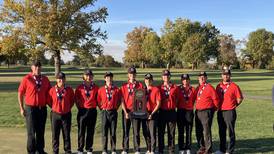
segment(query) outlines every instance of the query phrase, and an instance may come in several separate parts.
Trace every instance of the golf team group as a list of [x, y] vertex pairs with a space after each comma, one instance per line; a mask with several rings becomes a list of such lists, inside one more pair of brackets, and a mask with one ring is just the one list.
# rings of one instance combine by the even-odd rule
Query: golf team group
[[[129, 140], [131, 125], [133, 130], [133, 147], [135, 154], [140, 154], [140, 129], [142, 128], [146, 148], [143, 152], [150, 154], [159, 153], [164, 154], [165, 141], [164, 137], [167, 133], [168, 141], [168, 154], [175, 154], [175, 131], [177, 125], [179, 154], [191, 154], [191, 140], [193, 124], [195, 124], [196, 136], [199, 150], [196, 152], [199, 154], [206, 154], [213, 153], [212, 148], [212, 137], [211, 128], [214, 114], [216, 111], [219, 130], [219, 137], [220, 141], [219, 150], [215, 153], [233, 154], [235, 147], [235, 136], [236, 108], [242, 102], [243, 98], [241, 91], [238, 85], [231, 81], [231, 71], [227, 69], [223, 69], [221, 73], [221, 80], [215, 89], [207, 80], [207, 76], [206, 72], [199, 72], [198, 77], [199, 85], [195, 88], [190, 85], [190, 76], [187, 74], [181, 74], [181, 85], [174, 85], [171, 80], [171, 74], [169, 70], [163, 70], [162, 75], [162, 84], [157, 86], [153, 84], [153, 76], [150, 72], [144, 75], [144, 84], [136, 80], [136, 70], [133, 66], [128, 69], [128, 80], [120, 88], [113, 84], [114, 75], [110, 72], [106, 72], [104, 76], [105, 83], [102, 87], [98, 87], [93, 81], [94, 73], [89, 69], [85, 70], [83, 74], [83, 81], [74, 91], [70, 86], [66, 84], [66, 75], [61, 71], [56, 77], [56, 84], [52, 87], [49, 80], [45, 75], [41, 75], [41, 63], [38, 61], [34, 61], [31, 66], [32, 71], [23, 78], [18, 89], [18, 98], [21, 115], [25, 117], [27, 130], [27, 152], [30, 154], [35, 153], [44, 154], [45, 140], [44, 141], [45, 126], [47, 115], [47, 106], [51, 109], [50, 116], [52, 135], [52, 149], [54, 154], [59, 153], [59, 140], [60, 132], [62, 132], [65, 153], [71, 153], [71, 141], [70, 137], [72, 116], [71, 110], [74, 105], [78, 108], [77, 116], [78, 136], [78, 154], [83, 154], [84, 150], [89, 154], [93, 152], [94, 133], [98, 111], [101, 110], [102, 138], [102, 154], [108, 154], [108, 140], [110, 140], [110, 149], [112, 154], [116, 154], [116, 137], [117, 121], [118, 115], [117, 111], [121, 105], [122, 111], [122, 154], [129, 154]], [[134, 92], [138, 89], [142, 89], [145, 93], [148, 119], [131, 118], [131, 114], [134, 104]], [[226, 136], [229, 136], [229, 142], [226, 141]]]

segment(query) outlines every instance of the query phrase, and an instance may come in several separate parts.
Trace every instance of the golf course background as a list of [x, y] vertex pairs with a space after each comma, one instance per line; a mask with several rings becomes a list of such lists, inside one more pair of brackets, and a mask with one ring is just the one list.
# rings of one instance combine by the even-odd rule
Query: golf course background
[[[273, 130], [274, 116], [274, 108], [271, 102], [271, 91], [274, 84], [274, 70], [252, 70], [248, 71], [236, 70], [232, 70], [232, 80], [240, 86], [245, 98], [243, 102], [237, 109], [236, 136], [236, 153], [274, 153], [274, 134]], [[8, 69], [4, 67], [0, 67], [0, 153], [26, 153], [26, 131], [24, 118], [20, 116], [19, 108], [17, 98], [17, 89], [22, 77], [30, 71], [30, 67], [12, 67]], [[116, 85], [120, 87], [123, 83], [127, 81], [127, 76], [126, 69], [120, 68], [93, 68], [94, 78], [96, 84], [102, 86], [104, 82], [103, 78], [105, 71], [110, 71], [114, 73], [114, 81]], [[75, 89], [77, 85], [82, 84], [82, 77], [83, 69], [75, 67], [69, 67], [63, 66], [62, 70], [67, 76], [67, 85], [71, 86]], [[182, 69], [171, 69], [172, 76], [171, 79], [172, 83], [180, 84], [180, 75], [183, 73], [189, 73], [190, 75], [192, 86], [197, 86], [197, 75], [200, 70], [195, 71]], [[144, 76], [148, 72], [154, 75], [155, 85], [161, 84], [161, 75], [162, 69], [137, 69], [137, 80], [143, 82]], [[76, 117], [77, 109], [74, 105], [72, 115], [72, 130], [71, 134], [72, 148], [73, 152], [77, 152], [77, 128]], [[95, 136], [94, 153], [101, 153], [101, 117], [99, 110], [97, 120]], [[208, 80], [214, 87], [219, 83], [221, 78], [219, 69], [208, 71]], [[50, 121], [49, 116], [50, 110], [48, 107], [48, 117], [46, 127], [46, 151], [51, 154], [51, 136]], [[218, 149], [219, 142], [218, 133], [218, 127], [215, 113], [212, 130], [214, 151]], [[117, 145], [118, 153], [121, 149], [122, 137], [121, 112], [121, 106], [119, 112], [117, 132]], [[53, 86], [55, 82], [54, 73], [54, 67], [43, 67], [42, 72], [48, 76]], [[197, 150], [195, 132], [195, 127], [192, 133], [193, 151]], [[62, 136], [60, 136], [60, 152], [63, 152]], [[141, 134], [141, 139], [142, 147], [144, 148], [144, 139]], [[130, 147], [132, 150], [132, 138], [130, 141]], [[130, 135], [132, 136], [132, 129]], [[143, 149], [142, 152], [147, 151]], [[176, 134], [177, 137], [177, 129]], [[176, 143], [177, 146], [177, 138]]]

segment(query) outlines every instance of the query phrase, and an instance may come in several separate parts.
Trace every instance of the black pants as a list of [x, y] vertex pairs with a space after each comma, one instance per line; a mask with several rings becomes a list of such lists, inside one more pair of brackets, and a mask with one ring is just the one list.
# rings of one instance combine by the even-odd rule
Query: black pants
[[208, 109], [204, 110], [196, 110], [195, 115], [196, 134], [196, 135], [198, 146], [200, 149], [204, 148], [205, 150], [204, 154], [211, 153], [212, 153], [212, 135], [211, 130], [212, 122], [214, 114], [214, 110], [212, 109]]
[[[224, 152], [233, 153], [235, 148], [235, 143], [236, 139], [235, 134], [235, 125], [237, 116], [235, 108], [234, 110], [220, 111], [218, 111], [217, 117], [219, 128], [220, 147], [220, 151]], [[226, 130], [228, 129], [230, 141], [230, 143], [227, 148], [226, 141]]]
[[175, 152], [175, 139], [176, 121], [176, 111], [174, 110], [160, 110], [159, 113], [159, 125], [158, 130], [159, 148], [159, 153], [163, 153], [164, 147], [165, 146], [164, 141], [165, 129], [167, 125], [168, 141], [168, 145], [169, 149], [168, 149], [170, 154], [174, 154]]
[[52, 135], [52, 140], [53, 152], [54, 154], [58, 154], [59, 152], [59, 140], [60, 132], [62, 131], [64, 147], [64, 150], [66, 154], [70, 154], [71, 152], [71, 140], [70, 136], [71, 126], [71, 112], [64, 114], [62, 114], [56, 113], [52, 111], [51, 113]]
[[47, 108], [45, 107], [40, 107], [42, 108], [37, 107], [33, 107], [26, 105], [25, 108], [26, 114], [26, 118], [27, 138], [27, 151], [29, 154], [33, 154], [36, 152], [40, 153], [38, 154], [43, 154], [44, 152], [45, 141], [44, 140], [45, 129], [45, 125], [47, 117]]
[[[179, 150], [190, 150], [191, 148], [191, 144], [192, 140], [191, 138], [192, 134], [193, 120], [194, 115], [193, 110], [178, 109], [177, 112], [177, 116], [178, 134], [178, 138]], [[186, 138], [184, 138], [184, 133], [186, 136]]]
[[156, 150], [156, 139], [157, 135], [156, 137], [157, 131], [158, 119], [159, 115], [158, 113], [154, 113], [152, 116], [152, 119], [147, 121], [148, 130], [150, 138], [150, 145], [152, 145], [148, 147], [148, 150], [151, 152], [155, 152]]
[[[93, 147], [92, 149], [93, 144], [94, 134], [97, 117], [97, 112], [96, 108], [92, 109], [87, 109], [83, 108], [78, 110], [77, 118], [78, 130], [78, 151], [83, 152], [84, 146], [85, 145], [86, 145], [85, 149], [87, 150], [85, 151], [91, 152], [93, 151]], [[86, 140], [85, 138], [86, 136]]]
[[102, 112], [102, 139], [103, 151], [107, 152], [108, 138], [108, 132], [110, 132], [111, 145], [111, 149], [114, 153], [116, 150], [116, 137], [117, 119], [117, 111], [115, 110], [108, 111], [104, 110]]
[[150, 150], [151, 145], [150, 138], [147, 125], [147, 119], [132, 119], [133, 131], [134, 148], [135, 151], [138, 152], [136, 151], [140, 152], [140, 128], [142, 124], [143, 136], [144, 136], [147, 148], [147, 150], [151, 151]]
[[[133, 120], [129, 119], [126, 119], [125, 116], [124, 111], [122, 111], [122, 121], [123, 135], [123, 139], [122, 143], [123, 151], [124, 151], [128, 152], [129, 150], [129, 134], [131, 125], [131, 121]], [[129, 109], [127, 112], [129, 113]]]

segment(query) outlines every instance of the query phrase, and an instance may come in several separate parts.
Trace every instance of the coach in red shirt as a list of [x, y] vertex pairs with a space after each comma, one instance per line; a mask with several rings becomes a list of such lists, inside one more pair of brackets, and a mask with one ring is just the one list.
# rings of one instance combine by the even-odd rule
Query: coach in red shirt
[[26, 118], [27, 136], [27, 151], [29, 154], [33, 154], [37, 152], [40, 154], [44, 154], [44, 147], [45, 143], [44, 138], [45, 126], [47, 115], [47, 110], [46, 106], [48, 98], [48, 92], [51, 87], [49, 80], [46, 76], [40, 74], [42, 69], [40, 61], [34, 61], [31, 66], [31, 73], [27, 74], [22, 80], [18, 89], [18, 100], [20, 107], [20, 112], [22, 116]]
[[[139, 151], [140, 145], [138, 145], [137, 140], [138, 136], [137, 132], [141, 131], [140, 130], [138, 131], [133, 122], [133, 119], [130, 118], [130, 112], [133, 112], [134, 93], [136, 89], [143, 89], [143, 86], [141, 82], [136, 81], [136, 68], [132, 67], [131, 66], [128, 70], [128, 82], [123, 84], [121, 88], [121, 95], [122, 93], [121, 102], [123, 111], [122, 112], [122, 116], [123, 136], [123, 140], [122, 144], [123, 148], [122, 154], [127, 154], [129, 149], [129, 135], [131, 124], [132, 121], [133, 125], [133, 130], [134, 148], [137, 154]], [[138, 125], [137, 122], [136, 125]], [[137, 127], [140, 128], [140, 127], [141, 126]]]
[[109, 72], [106, 72], [104, 76], [105, 81], [105, 85], [100, 88], [98, 92], [98, 102], [99, 108], [103, 111], [101, 112], [102, 116], [102, 122], [101, 120], [102, 126], [102, 140], [103, 146], [102, 144], [103, 149], [101, 150], [103, 150], [102, 154], [107, 154], [108, 136], [108, 132], [110, 132], [111, 140], [111, 146], [112, 154], [116, 154], [116, 138], [117, 118], [118, 114], [117, 113], [117, 109], [119, 108], [121, 96], [119, 88], [117, 86], [113, 85], [113, 73]]
[[158, 129], [159, 141], [159, 153], [162, 154], [165, 146], [164, 141], [165, 129], [167, 125], [168, 140], [169, 154], [174, 154], [175, 152], [175, 139], [176, 119], [176, 108], [178, 104], [178, 101], [179, 91], [178, 87], [170, 82], [171, 74], [169, 70], [164, 70], [162, 73], [162, 77], [163, 83], [159, 87], [161, 95], [162, 101], [161, 100], [161, 105], [159, 113], [159, 125]]
[[51, 114], [51, 118], [52, 138], [53, 154], [58, 154], [59, 152], [59, 138], [61, 130], [62, 130], [63, 139], [64, 145], [64, 150], [66, 154], [70, 154], [71, 152], [71, 141], [70, 137], [71, 125], [71, 108], [73, 107], [74, 103], [74, 93], [73, 89], [69, 86], [66, 85], [66, 78], [64, 73], [60, 72], [56, 77], [56, 80], [57, 84], [53, 87], [50, 89], [49, 94], [50, 102], [49, 100], [49, 105], [52, 109]]
[[[223, 69], [225, 70], [222, 70], [222, 81], [217, 85], [216, 90], [218, 95], [220, 99], [220, 106], [219, 110], [217, 114], [217, 118], [219, 127], [220, 147], [220, 151], [216, 152], [220, 154], [224, 153], [228, 153], [230, 154], [234, 153], [236, 137], [235, 139], [235, 126], [237, 114], [236, 113], [236, 107], [242, 102], [243, 98], [242, 93], [238, 85], [231, 81], [231, 71], [227, 69]], [[226, 140], [226, 131], [228, 128], [229, 134], [230, 142], [227, 147]]]
[[[87, 154], [92, 154], [93, 148], [92, 149], [93, 145], [94, 134], [97, 117], [97, 112], [96, 108], [98, 103], [97, 104], [98, 86], [93, 82], [93, 78], [94, 76], [92, 70], [88, 69], [84, 71], [83, 78], [83, 82], [76, 88], [75, 95], [75, 99], [76, 105], [78, 109], [77, 117], [78, 131], [78, 153], [81, 154], [83, 153], [84, 145], [87, 152]], [[86, 140], [85, 138], [86, 135]]]
[[195, 116], [196, 134], [197, 142], [200, 149], [199, 149], [197, 153], [200, 154], [205, 154], [212, 153], [212, 135], [211, 130], [212, 122], [215, 110], [217, 110], [219, 101], [218, 96], [215, 90], [211, 84], [207, 82], [207, 76], [206, 72], [200, 72], [198, 79], [199, 81], [199, 85], [196, 89], [196, 109]]
[[[189, 74], [182, 74], [181, 76], [181, 80], [182, 84], [179, 86], [179, 94], [178, 98], [179, 100], [177, 108], [177, 116], [178, 134], [179, 154], [191, 154], [191, 140], [193, 123], [193, 119], [194, 115], [193, 111], [195, 98], [195, 88], [190, 85], [190, 79]], [[186, 135], [186, 138], [184, 138], [184, 135]]]
[[147, 110], [149, 114], [148, 121], [147, 119], [147, 124], [150, 135], [150, 139], [148, 147], [148, 152], [150, 152], [150, 154], [154, 154], [156, 150], [156, 134], [158, 118], [158, 111], [160, 107], [161, 103], [161, 94], [159, 88], [155, 86], [153, 86], [153, 75], [149, 73], [148, 72], [145, 76], [144, 83], [145, 81], [145, 86], [147, 102]]

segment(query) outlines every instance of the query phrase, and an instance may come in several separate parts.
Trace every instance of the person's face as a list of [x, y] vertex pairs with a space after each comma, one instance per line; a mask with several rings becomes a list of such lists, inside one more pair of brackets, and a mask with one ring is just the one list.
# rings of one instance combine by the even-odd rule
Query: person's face
[[200, 84], [202, 84], [206, 82], [207, 78], [206, 76], [200, 76], [198, 77], [199, 83]]
[[169, 82], [170, 80], [170, 76], [166, 75], [164, 75], [163, 77], [162, 75], [162, 80], [165, 82]]
[[89, 82], [93, 81], [93, 75], [86, 74], [83, 76], [84, 80], [85, 81]]
[[225, 82], [229, 82], [231, 77], [229, 74], [222, 74], [222, 80]]
[[63, 78], [61, 79], [56, 79], [56, 81], [58, 85], [59, 86], [63, 86], [65, 84], [66, 80], [67, 79]]
[[109, 76], [106, 76], [105, 78], [105, 82], [108, 83], [110, 83], [110, 85], [113, 81], [113, 77]]
[[32, 64], [31, 69], [34, 75], [40, 75], [41, 73], [41, 67], [33, 65]]
[[153, 80], [147, 79], [144, 80], [144, 81], [146, 85], [147, 86], [151, 86], [153, 82]]
[[188, 79], [182, 79], [182, 84], [185, 85], [189, 85], [190, 84], [190, 80]]
[[128, 73], [128, 76], [129, 80], [133, 80], [132, 81], [136, 79], [136, 74], [134, 73]]

